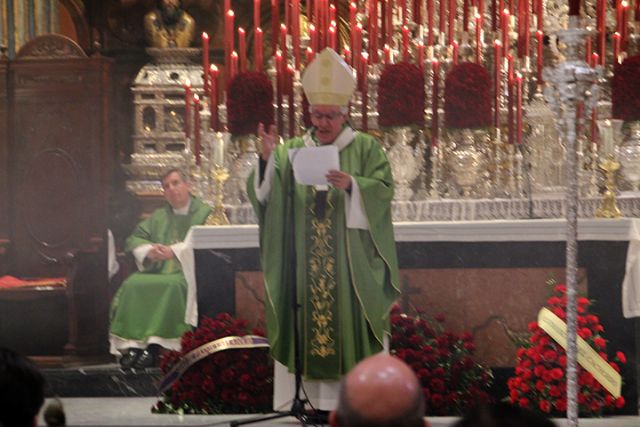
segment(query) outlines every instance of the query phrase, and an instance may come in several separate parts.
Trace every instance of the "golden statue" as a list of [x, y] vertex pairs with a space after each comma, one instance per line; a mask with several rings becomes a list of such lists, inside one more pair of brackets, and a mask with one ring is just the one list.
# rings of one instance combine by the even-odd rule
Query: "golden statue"
[[145, 15], [144, 20], [145, 35], [150, 45], [157, 48], [185, 48], [189, 47], [193, 40], [195, 35], [195, 21], [187, 12], [182, 9], [180, 0], [158, 0], [156, 8]]

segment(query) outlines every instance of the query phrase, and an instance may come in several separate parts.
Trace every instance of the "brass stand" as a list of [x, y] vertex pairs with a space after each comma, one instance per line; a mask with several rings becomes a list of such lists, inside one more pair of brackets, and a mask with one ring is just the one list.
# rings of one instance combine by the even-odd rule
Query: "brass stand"
[[214, 179], [216, 192], [212, 215], [210, 215], [205, 225], [214, 225], [218, 226], [223, 225], [231, 225], [226, 215], [223, 202], [224, 198], [224, 184], [230, 175], [228, 169], [223, 166], [216, 165], [212, 172], [212, 178]]
[[604, 160], [600, 162], [599, 169], [605, 174], [605, 191], [603, 195], [603, 200], [601, 205], [596, 212], [596, 217], [601, 218], [620, 218], [622, 215], [620, 209], [618, 208], [615, 194], [616, 186], [616, 173], [620, 168], [620, 163], [616, 160], [612, 154], [608, 154]]

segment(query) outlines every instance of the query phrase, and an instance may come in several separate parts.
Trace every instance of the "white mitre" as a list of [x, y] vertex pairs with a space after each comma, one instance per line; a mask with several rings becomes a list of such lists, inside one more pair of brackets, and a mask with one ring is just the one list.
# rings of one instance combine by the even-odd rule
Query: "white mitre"
[[302, 77], [302, 85], [310, 105], [348, 106], [355, 88], [356, 82], [352, 69], [332, 48], [325, 48], [306, 68]]

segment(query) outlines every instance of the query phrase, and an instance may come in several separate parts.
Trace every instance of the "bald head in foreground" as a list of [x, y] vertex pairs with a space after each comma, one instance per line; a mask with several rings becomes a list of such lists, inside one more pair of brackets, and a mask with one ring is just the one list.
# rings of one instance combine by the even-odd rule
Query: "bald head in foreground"
[[338, 408], [330, 414], [330, 426], [335, 427], [428, 427], [428, 422], [424, 419], [425, 409], [425, 402], [421, 387], [414, 373], [406, 364], [396, 357], [384, 354], [377, 354], [361, 361], [343, 378]]

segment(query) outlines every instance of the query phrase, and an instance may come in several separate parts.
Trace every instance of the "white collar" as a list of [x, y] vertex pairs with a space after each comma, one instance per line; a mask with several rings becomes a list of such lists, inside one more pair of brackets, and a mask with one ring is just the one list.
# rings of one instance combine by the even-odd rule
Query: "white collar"
[[[336, 138], [331, 145], [336, 145], [339, 151], [340, 151], [349, 145], [357, 135], [357, 131], [350, 127], [351, 126], [346, 126]], [[314, 147], [317, 145], [311, 136], [312, 130], [308, 130], [303, 136], [303, 140], [306, 147]]]
[[187, 215], [189, 211], [191, 200], [191, 198], [189, 198], [188, 203], [184, 206], [181, 208], [172, 208], [174, 214], [177, 215]]

